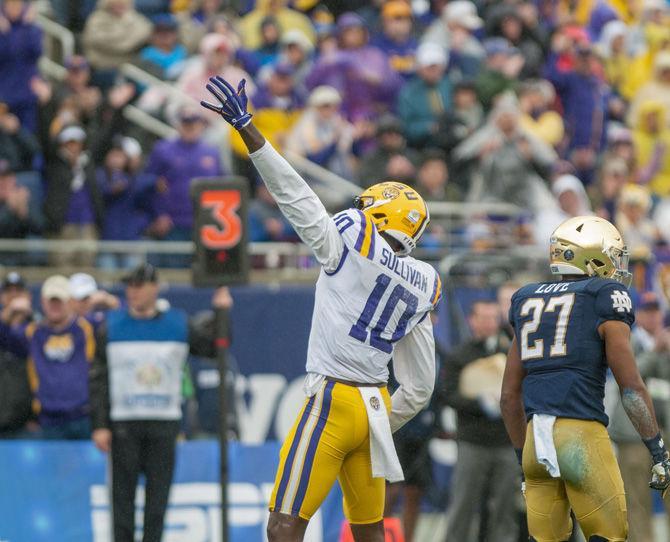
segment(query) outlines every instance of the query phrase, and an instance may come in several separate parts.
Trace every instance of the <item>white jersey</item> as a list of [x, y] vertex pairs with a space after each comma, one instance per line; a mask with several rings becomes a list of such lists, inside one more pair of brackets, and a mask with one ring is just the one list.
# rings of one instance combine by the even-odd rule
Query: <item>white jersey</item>
[[315, 304], [307, 360], [307, 371], [356, 382], [379, 383], [388, 381], [388, 365], [393, 353], [394, 345], [414, 328], [435, 307], [440, 291], [438, 274], [430, 265], [410, 257], [398, 257], [361, 211], [349, 209], [332, 218], [344, 242], [341, 259], [334, 271], [322, 270], [316, 286]]
[[387, 364], [393, 357], [395, 378], [401, 384], [392, 396], [391, 427], [395, 431], [414, 416], [429, 400], [435, 380], [435, 354], [431, 320], [427, 315], [439, 300], [441, 288], [438, 275], [430, 265], [410, 257], [398, 257], [361, 211], [350, 209], [330, 218], [323, 205], [307, 184], [267, 141], [262, 148], [249, 154], [268, 189], [284, 214], [304, 242], [311, 247], [322, 268], [317, 285], [306, 367], [308, 372], [307, 387], [313, 391], [320, 378], [329, 377], [375, 385], [388, 380]]

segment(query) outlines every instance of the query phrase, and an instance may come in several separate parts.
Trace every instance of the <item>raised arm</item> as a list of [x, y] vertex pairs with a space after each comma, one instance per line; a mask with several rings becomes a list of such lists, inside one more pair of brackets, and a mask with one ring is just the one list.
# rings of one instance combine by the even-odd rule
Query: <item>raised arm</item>
[[668, 454], [659, 430], [650, 396], [637, 368], [630, 342], [630, 328], [624, 321], [608, 320], [600, 325], [598, 330], [605, 343], [607, 361], [620, 389], [622, 404], [633, 425], [650, 451], [654, 462], [650, 487], [665, 492], [670, 484], [670, 464], [668, 460]]
[[399, 429], [410, 420], [429, 402], [435, 384], [435, 348], [432, 323], [429, 314], [412, 329], [410, 333], [398, 342], [395, 347], [393, 357], [393, 368], [396, 379], [400, 385], [392, 396], [392, 408], [390, 416], [390, 423], [393, 433]]
[[316, 195], [302, 178], [290, 165], [265, 139], [252, 123], [251, 114], [247, 110], [247, 98], [244, 88], [245, 80], [241, 81], [236, 92], [227, 81], [219, 77], [212, 77], [207, 88], [221, 105], [216, 105], [206, 102], [200, 102], [204, 107], [218, 113], [239, 132], [250, 154], [250, 158], [282, 212], [304, 242], [311, 248], [320, 264], [328, 271], [336, 270], [344, 249], [344, 244], [335, 224]]

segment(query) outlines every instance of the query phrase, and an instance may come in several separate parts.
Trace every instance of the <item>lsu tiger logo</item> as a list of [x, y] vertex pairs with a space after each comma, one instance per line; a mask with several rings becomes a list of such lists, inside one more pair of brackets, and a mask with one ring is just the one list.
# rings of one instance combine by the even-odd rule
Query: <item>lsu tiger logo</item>
[[51, 360], [63, 363], [70, 360], [74, 351], [74, 342], [72, 334], [68, 333], [63, 335], [53, 335], [48, 338], [44, 346], [44, 352], [47, 358]]

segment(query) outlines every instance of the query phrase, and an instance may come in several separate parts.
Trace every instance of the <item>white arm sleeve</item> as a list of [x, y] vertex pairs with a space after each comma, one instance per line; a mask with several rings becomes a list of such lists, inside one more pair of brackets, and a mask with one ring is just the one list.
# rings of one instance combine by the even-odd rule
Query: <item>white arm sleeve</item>
[[392, 431], [395, 432], [412, 418], [428, 403], [433, 391], [435, 379], [435, 348], [432, 323], [428, 314], [424, 320], [415, 326], [410, 333], [398, 342], [395, 346], [393, 357], [393, 368], [396, 379], [400, 385], [392, 396], [392, 408], [389, 418]]
[[313, 251], [318, 262], [329, 272], [337, 268], [344, 248], [344, 244], [335, 224], [319, 199], [304, 180], [267, 141], [262, 148], [249, 155], [268, 189], [282, 212], [301, 238]]

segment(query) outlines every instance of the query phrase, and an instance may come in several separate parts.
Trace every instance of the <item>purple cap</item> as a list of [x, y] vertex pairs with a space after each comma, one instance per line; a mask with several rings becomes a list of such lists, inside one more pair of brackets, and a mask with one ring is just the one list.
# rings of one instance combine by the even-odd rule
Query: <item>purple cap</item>
[[337, 20], [337, 29], [338, 33], [348, 28], [358, 27], [365, 28], [365, 23], [364, 19], [357, 14], [353, 12], [344, 12]]
[[282, 76], [287, 76], [287, 77], [295, 75], [295, 70], [294, 66], [288, 63], [280, 63], [274, 66], [273, 73]]
[[514, 54], [518, 53], [518, 50], [510, 44], [510, 43], [507, 39], [499, 37], [495, 37], [487, 39], [483, 42], [484, 49], [487, 56], [492, 56], [498, 54], [502, 54], [510, 56]]
[[64, 64], [67, 70], [81, 70], [89, 68], [89, 64], [85, 57], [80, 55], [74, 55], [68, 58], [67, 58]]

